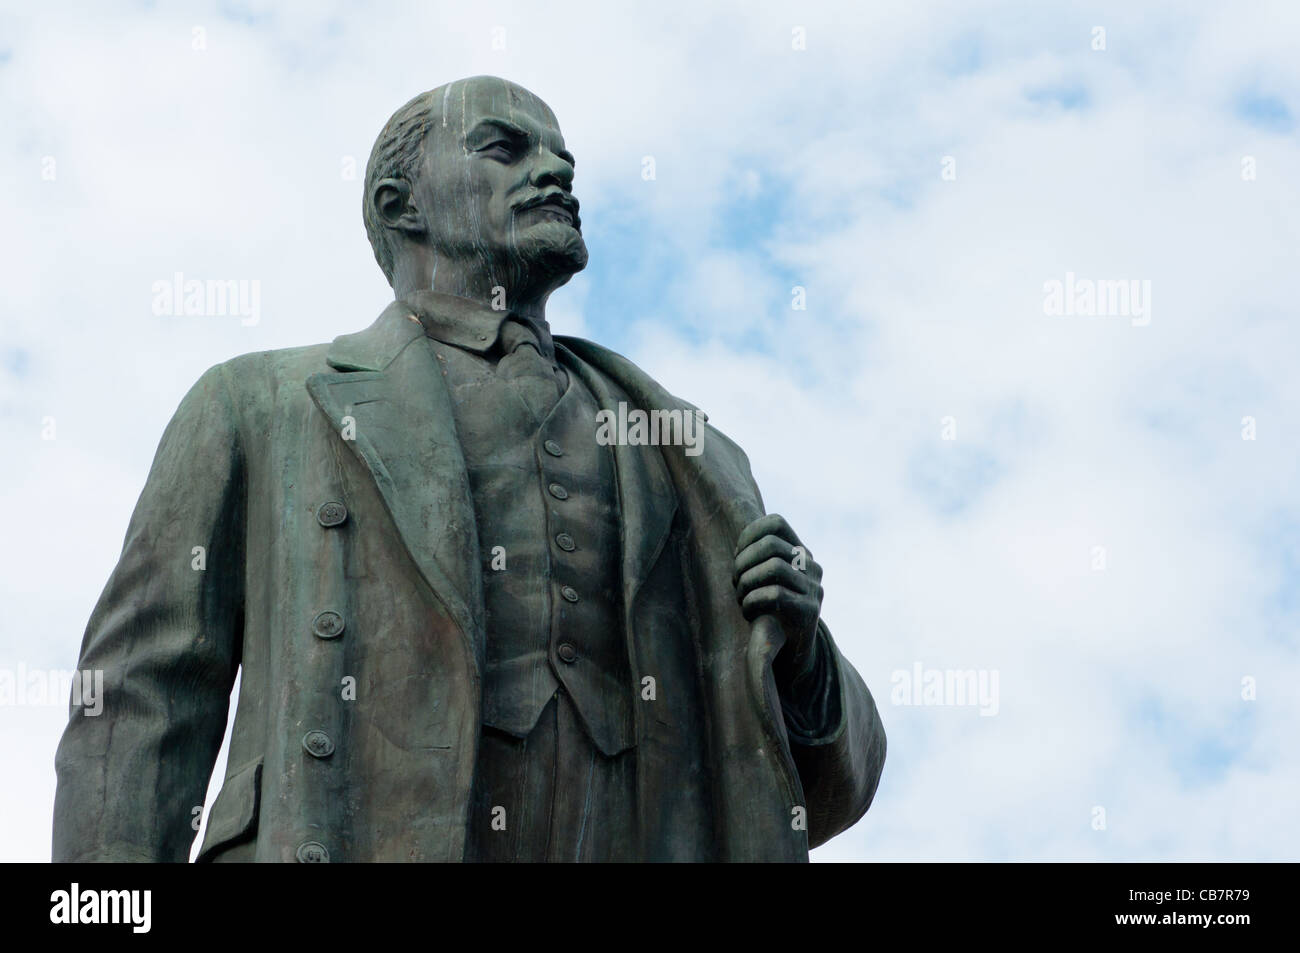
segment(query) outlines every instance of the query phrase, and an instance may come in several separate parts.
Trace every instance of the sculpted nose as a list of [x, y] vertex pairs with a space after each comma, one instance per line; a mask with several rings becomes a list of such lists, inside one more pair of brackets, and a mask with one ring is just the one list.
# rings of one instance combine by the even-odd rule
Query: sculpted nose
[[574, 167], [545, 147], [540, 147], [535, 155], [530, 177], [531, 184], [540, 189], [552, 185], [556, 185], [567, 191], [571, 190], [574, 173]]

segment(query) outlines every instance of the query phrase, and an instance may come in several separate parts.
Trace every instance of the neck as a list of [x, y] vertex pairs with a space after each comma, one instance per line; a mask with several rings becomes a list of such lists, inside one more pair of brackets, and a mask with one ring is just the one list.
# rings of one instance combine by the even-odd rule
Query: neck
[[480, 261], [469, 263], [430, 251], [426, 254], [406, 256], [395, 263], [393, 282], [395, 296], [399, 299], [419, 291], [431, 290], [468, 299], [497, 310], [506, 310], [539, 324], [545, 324], [545, 307], [550, 294], [556, 285], [550, 282], [541, 288], [517, 285], [512, 289], [509, 279], [495, 274]]

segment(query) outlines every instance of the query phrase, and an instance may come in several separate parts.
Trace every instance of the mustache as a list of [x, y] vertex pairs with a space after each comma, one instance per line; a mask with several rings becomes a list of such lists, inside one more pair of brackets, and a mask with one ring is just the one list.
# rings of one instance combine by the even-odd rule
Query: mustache
[[570, 194], [557, 189], [536, 194], [522, 201], [515, 206], [515, 213], [547, 205], [558, 206], [566, 210], [572, 218], [574, 227], [580, 228], [579, 208], [580, 204], [578, 200]]

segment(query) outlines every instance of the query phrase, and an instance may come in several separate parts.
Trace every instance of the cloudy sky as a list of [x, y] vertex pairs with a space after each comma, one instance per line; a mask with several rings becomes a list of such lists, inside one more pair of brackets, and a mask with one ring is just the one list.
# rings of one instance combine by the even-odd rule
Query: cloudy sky
[[[1300, 11], [1291, 3], [696, 3], [651, 4], [5, 3], [0, 14], [0, 415], [6, 546], [0, 547], [0, 675], [72, 669], [90, 610], [111, 570], [162, 429], [189, 385], [209, 366], [244, 352], [320, 342], [367, 326], [391, 298], [361, 226], [361, 167], [384, 120], [413, 94], [466, 75], [496, 73], [532, 89], [554, 108], [573, 153], [591, 266], [551, 300], [552, 326], [624, 352], [746, 448], [770, 510], [785, 514], [826, 569], [824, 619], [879, 700], [889, 737], [889, 760], [871, 813], [814, 860], [1294, 860], [1299, 858], [1300, 508], [1300, 345], [1294, 284], [1300, 240]], [[64, 700], [0, 695], [0, 860], [48, 860], [54, 749], [65, 718]], [[153, 284], [181, 275], [259, 283], [257, 317], [155, 315]], [[974, 705], [922, 693], [926, 679], [969, 670], [997, 693]], [[1096, 281], [1137, 293], [1089, 310], [1084, 296]], [[1080, 305], [1052, 314], [1053, 281]]]

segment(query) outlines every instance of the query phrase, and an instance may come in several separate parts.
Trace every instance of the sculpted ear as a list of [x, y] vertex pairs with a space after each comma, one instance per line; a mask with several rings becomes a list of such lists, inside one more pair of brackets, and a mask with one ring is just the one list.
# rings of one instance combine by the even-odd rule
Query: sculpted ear
[[378, 181], [373, 187], [371, 200], [380, 220], [389, 227], [413, 233], [422, 233], [424, 229], [422, 218], [412, 199], [410, 185], [406, 180], [398, 178], [386, 178]]

